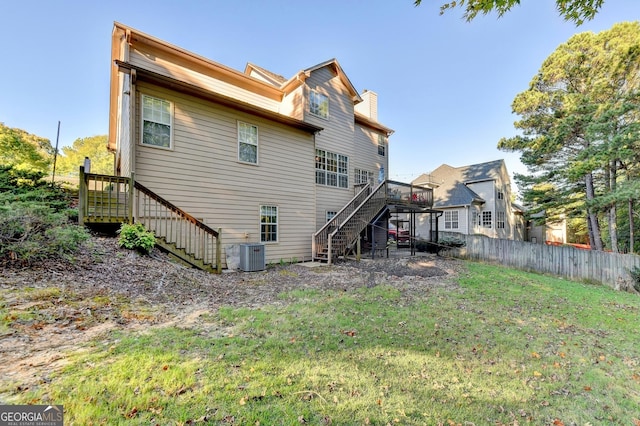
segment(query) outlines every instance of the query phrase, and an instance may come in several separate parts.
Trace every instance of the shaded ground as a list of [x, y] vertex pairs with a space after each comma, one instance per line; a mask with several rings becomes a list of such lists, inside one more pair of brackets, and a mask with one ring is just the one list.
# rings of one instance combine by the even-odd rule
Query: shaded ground
[[300, 264], [273, 267], [261, 272], [228, 272], [216, 275], [184, 267], [157, 250], [147, 257], [119, 248], [116, 239], [95, 237], [74, 263], [52, 262], [33, 268], [0, 269], [0, 404], [15, 393], [25, 391], [49, 380], [49, 375], [64, 365], [68, 352], [81, 349], [83, 344], [114, 330], [137, 330], [145, 328], [171, 325], [188, 326], [199, 323], [199, 315], [216, 310], [219, 306], [253, 307], [285, 303], [279, 295], [283, 292], [308, 288], [322, 291], [333, 290], [349, 291], [364, 286], [372, 287], [382, 283], [398, 288], [406, 299], [423, 296], [435, 287], [458, 288], [453, 279], [461, 269], [460, 262], [427, 254], [412, 258], [398, 258], [341, 262], [330, 266], [311, 267]]

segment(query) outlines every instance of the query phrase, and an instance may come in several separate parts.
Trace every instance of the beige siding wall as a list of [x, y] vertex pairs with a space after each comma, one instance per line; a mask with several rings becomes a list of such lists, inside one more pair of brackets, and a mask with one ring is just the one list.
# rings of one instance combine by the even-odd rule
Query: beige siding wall
[[[338, 211], [353, 197], [354, 171], [356, 167], [377, 173], [380, 161], [385, 159], [377, 159], [377, 144], [374, 151], [368, 134], [361, 129], [356, 130], [354, 119], [354, 107], [352, 98], [340, 79], [333, 71], [331, 67], [325, 67], [314, 71], [306, 81], [304, 108], [304, 120], [324, 128], [316, 137], [316, 148], [348, 156], [349, 160], [349, 187], [345, 189], [320, 185], [316, 185], [317, 202], [316, 207], [317, 229], [326, 222], [326, 211]], [[312, 89], [329, 97], [329, 118], [325, 119], [310, 114], [308, 104], [309, 94]]]
[[130, 61], [133, 65], [141, 67], [151, 71], [214, 91], [223, 95], [231, 97], [275, 112], [279, 112], [280, 103], [255, 93], [186, 68], [169, 61], [163, 58], [160, 53], [154, 52], [147, 54], [138, 50], [132, 50], [130, 57]]
[[[315, 201], [314, 148], [313, 135], [174, 92], [139, 84], [138, 88], [140, 92], [174, 102], [173, 150], [165, 150], [136, 144], [136, 179], [149, 188], [213, 228], [222, 228], [222, 245], [260, 242], [259, 209], [261, 204], [279, 206], [279, 242], [267, 244], [265, 249], [267, 261], [277, 262], [281, 259], [309, 259], [311, 255], [310, 237], [315, 230]], [[258, 126], [259, 140], [259, 166], [238, 163], [237, 120]], [[136, 114], [136, 140], [139, 141], [140, 125], [139, 109]]]
[[380, 168], [384, 166], [385, 178], [388, 178], [388, 144], [385, 142], [385, 155], [378, 155], [378, 138], [380, 133], [374, 130], [357, 125], [355, 127], [355, 151], [351, 167], [351, 172], [353, 177], [353, 171], [355, 168], [372, 172], [374, 177], [374, 182], [378, 183], [379, 172]]

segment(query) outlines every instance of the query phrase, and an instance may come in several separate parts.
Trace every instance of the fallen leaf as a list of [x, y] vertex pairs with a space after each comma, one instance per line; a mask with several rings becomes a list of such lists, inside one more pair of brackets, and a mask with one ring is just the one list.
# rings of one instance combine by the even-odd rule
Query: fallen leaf
[[585, 386], [584, 389], [586, 391], [590, 391], [593, 389], [589, 386]]
[[563, 352], [559, 352], [558, 354], [561, 358], [565, 358], [566, 356], [567, 355]]
[[535, 358], [539, 359], [541, 357], [538, 353], [534, 352], [532, 352], [531, 355], [534, 359]]
[[553, 421], [553, 425], [556, 426], [564, 426], [564, 424], [561, 420], [557, 419], [556, 419]]
[[542, 376], [542, 373], [538, 372], [539, 371], [534, 371], [533, 375], [536, 377], [538, 377]]

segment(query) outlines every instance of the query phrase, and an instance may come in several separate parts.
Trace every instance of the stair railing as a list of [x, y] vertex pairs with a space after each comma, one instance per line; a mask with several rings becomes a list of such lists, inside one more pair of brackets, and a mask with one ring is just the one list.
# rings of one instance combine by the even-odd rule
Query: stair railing
[[213, 229], [176, 206], [153, 192], [135, 180], [134, 185], [136, 192], [136, 221], [143, 223], [146, 229], [154, 232], [156, 237], [162, 239], [165, 243], [183, 251], [197, 262], [197, 266], [206, 269], [213, 267], [219, 274], [222, 268], [220, 230]]
[[317, 232], [313, 234], [312, 241], [312, 251], [314, 259], [320, 259], [319, 252], [328, 248], [328, 235], [335, 230], [344, 220], [348, 218], [357, 207], [361, 205], [364, 200], [368, 197], [371, 192], [371, 184], [366, 184], [341, 210], [337, 212], [335, 216], [325, 223]]
[[334, 252], [335, 254], [345, 254], [353, 245], [361, 233], [373, 218], [386, 206], [387, 200], [387, 182], [383, 181], [337, 226], [327, 237], [327, 262], [331, 265]]

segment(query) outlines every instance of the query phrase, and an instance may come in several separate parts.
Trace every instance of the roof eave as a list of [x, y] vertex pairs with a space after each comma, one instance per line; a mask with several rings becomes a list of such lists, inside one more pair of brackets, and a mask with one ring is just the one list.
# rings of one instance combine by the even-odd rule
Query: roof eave
[[120, 61], [116, 61], [119, 71], [127, 73], [135, 72], [137, 81], [143, 81], [203, 99], [241, 111], [275, 121], [314, 134], [324, 129], [323, 128], [297, 119], [246, 103], [230, 97], [222, 95], [192, 84], [188, 83], [160, 74]]

